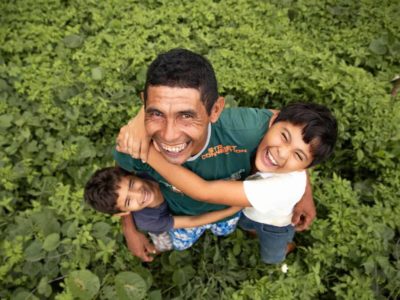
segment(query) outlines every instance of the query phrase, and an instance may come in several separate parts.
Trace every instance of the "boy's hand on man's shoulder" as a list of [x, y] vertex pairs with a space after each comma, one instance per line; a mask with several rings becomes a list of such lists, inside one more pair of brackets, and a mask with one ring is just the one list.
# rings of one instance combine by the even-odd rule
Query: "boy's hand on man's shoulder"
[[150, 142], [151, 140], [147, 133], [145, 129], [144, 122], [144, 108], [142, 107], [138, 114], [134, 118], [129, 121], [129, 123], [121, 128], [116, 141], [117, 146], [116, 147], [117, 151], [131, 155], [134, 159], [140, 159], [144, 162], [147, 161]]

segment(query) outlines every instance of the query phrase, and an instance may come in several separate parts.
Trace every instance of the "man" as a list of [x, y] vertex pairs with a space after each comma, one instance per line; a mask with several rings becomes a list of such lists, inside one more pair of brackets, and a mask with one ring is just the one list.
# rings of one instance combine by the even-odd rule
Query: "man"
[[[157, 57], [149, 66], [143, 97], [144, 108], [131, 124], [121, 129], [117, 142], [117, 151], [113, 152], [117, 163], [126, 170], [149, 175], [159, 182], [163, 194], [173, 214], [178, 215], [195, 215], [224, 208], [226, 206], [199, 202], [183, 194], [172, 186], [150, 167], [139, 159], [146, 160], [149, 140], [151, 139], [158, 150], [169, 162], [183, 165], [207, 180], [224, 179], [244, 179], [251, 171], [251, 160], [261, 139], [268, 128], [267, 121], [273, 112], [267, 110], [246, 108], [224, 111], [224, 98], [218, 96], [217, 82], [212, 66], [204, 57], [184, 49], [173, 49]], [[143, 261], [151, 261], [154, 249], [145, 236], [136, 229], [131, 217], [124, 217], [123, 228], [129, 250]], [[294, 210], [293, 223], [299, 225], [301, 230], [307, 228], [315, 216], [315, 210], [309, 183], [305, 195]], [[222, 235], [230, 233], [234, 228], [237, 218], [231, 218], [214, 225], [214, 231]], [[131, 138], [139, 136], [139, 142]], [[140, 129], [144, 125], [146, 134]], [[135, 159], [121, 151], [133, 155]], [[132, 134], [132, 128], [138, 132]], [[199, 237], [195, 236], [193, 242]]]

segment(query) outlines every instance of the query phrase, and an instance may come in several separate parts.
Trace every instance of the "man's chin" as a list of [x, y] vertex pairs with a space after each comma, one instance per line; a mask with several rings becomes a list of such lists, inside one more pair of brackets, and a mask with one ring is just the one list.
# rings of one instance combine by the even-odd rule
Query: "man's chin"
[[170, 163], [178, 165], [184, 164], [190, 157], [191, 156], [186, 155], [183, 153], [177, 154], [173, 154], [162, 152], [161, 151], [162, 156]]

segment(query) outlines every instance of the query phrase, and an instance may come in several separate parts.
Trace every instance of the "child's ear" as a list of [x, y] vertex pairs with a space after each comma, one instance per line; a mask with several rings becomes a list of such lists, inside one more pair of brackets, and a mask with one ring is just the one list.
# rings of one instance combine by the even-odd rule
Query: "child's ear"
[[278, 116], [280, 112], [280, 110], [269, 109], [273, 114], [270, 119], [269, 124], [269, 129], [273, 124], [273, 123]]
[[113, 215], [113, 216], [118, 217], [123, 217], [128, 215], [131, 213], [128, 211], [124, 212], [122, 212], [114, 214]]

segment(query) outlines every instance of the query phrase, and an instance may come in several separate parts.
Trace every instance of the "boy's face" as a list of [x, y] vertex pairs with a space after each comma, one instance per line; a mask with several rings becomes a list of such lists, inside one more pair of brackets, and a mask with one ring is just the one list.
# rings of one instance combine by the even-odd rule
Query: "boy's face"
[[304, 170], [313, 160], [310, 144], [306, 144], [303, 140], [302, 133], [302, 126], [298, 126], [285, 121], [281, 121], [272, 125], [269, 129], [260, 143], [257, 150], [255, 163], [258, 170], [263, 172], [282, 173]]
[[119, 188], [117, 191], [118, 197], [116, 207], [122, 212], [129, 212], [138, 211], [146, 207], [155, 207], [159, 205], [163, 202], [163, 197], [160, 190], [159, 186], [156, 182], [149, 180], [143, 179], [132, 175], [130, 176], [123, 177], [119, 183]]

